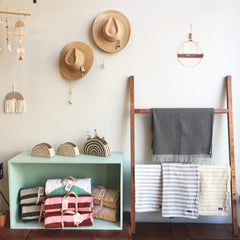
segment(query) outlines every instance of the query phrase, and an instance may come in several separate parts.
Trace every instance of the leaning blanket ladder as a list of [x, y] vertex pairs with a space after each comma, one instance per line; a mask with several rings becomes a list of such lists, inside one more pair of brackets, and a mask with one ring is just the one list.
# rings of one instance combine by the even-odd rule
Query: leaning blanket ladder
[[[226, 79], [227, 103], [227, 109], [215, 109], [215, 114], [227, 114], [228, 128], [228, 132], [229, 154], [229, 162], [231, 169], [231, 193], [232, 215], [232, 222], [233, 236], [238, 236], [238, 229], [237, 206], [236, 182], [235, 171], [235, 166], [234, 145], [233, 122], [232, 99], [232, 91], [231, 76], [227, 76]], [[130, 116], [131, 138], [131, 228], [132, 234], [135, 234], [135, 179], [134, 175], [135, 157], [135, 114], [149, 114], [151, 109], [135, 109], [134, 104], [134, 76], [129, 76], [130, 86]]]

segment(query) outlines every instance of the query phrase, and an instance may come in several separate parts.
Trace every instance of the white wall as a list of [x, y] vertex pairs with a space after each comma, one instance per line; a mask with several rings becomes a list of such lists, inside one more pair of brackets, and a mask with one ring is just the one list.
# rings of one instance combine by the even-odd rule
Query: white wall
[[[233, 86], [234, 123], [237, 184], [238, 191], [240, 191], [239, 177], [240, 139], [240, 101], [239, 97], [240, 77], [240, 2], [236, 0], [213, 0], [209, 1], [197, 0], [171, 0], [167, 1], [157, 0], [124, 0], [120, 1], [100, 0], [68, 0], [37, 0], [38, 4], [33, 4], [31, 0], [1, 0], [0, 7], [15, 10], [19, 9], [33, 12], [32, 16], [25, 19], [28, 25], [26, 29], [27, 36], [23, 41], [23, 46], [27, 53], [23, 61], [19, 62], [15, 53], [7, 53], [3, 26], [0, 32], [0, 47], [5, 49], [0, 54], [1, 61], [0, 74], [1, 87], [0, 92], [0, 99], [3, 103], [5, 96], [10, 90], [13, 82], [16, 86], [16, 90], [21, 92], [25, 98], [28, 112], [21, 115], [13, 114], [5, 114], [1, 106], [0, 111], [0, 161], [4, 161], [5, 177], [0, 183], [0, 187], [6, 195], [8, 191], [7, 168], [7, 161], [19, 152], [30, 149], [35, 145], [41, 142], [47, 142], [56, 148], [60, 144], [66, 141], [72, 141], [80, 146], [86, 138], [86, 132], [97, 128], [100, 136], [105, 136], [109, 143], [112, 151], [123, 151], [125, 156], [124, 205], [126, 210], [130, 210], [130, 179], [129, 175], [130, 155], [129, 103], [128, 76], [135, 75], [135, 108], [163, 107], [209, 107], [222, 108], [226, 107], [226, 98], [224, 77], [232, 74]], [[132, 31], [129, 43], [122, 51], [116, 54], [103, 53], [94, 43], [91, 33], [91, 26], [96, 16], [103, 11], [112, 9], [118, 10], [127, 16], [131, 24]], [[68, 43], [73, 41], [82, 41], [90, 45], [94, 51], [95, 59], [91, 70], [83, 79], [73, 82], [73, 97], [75, 101], [73, 105], [68, 104], [70, 83], [61, 76], [58, 66], [58, 59], [61, 49]], [[185, 68], [178, 61], [176, 57], [176, 50], [180, 43], [187, 39], [191, 24], [193, 24], [193, 39], [199, 41], [203, 48], [205, 56], [200, 65], [194, 68]], [[150, 130], [149, 115], [137, 115], [136, 120], [136, 158], [138, 163], [150, 162]], [[215, 120], [214, 133], [213, 164], [228, 164], [227, 125], [226, 116], [218, 115]], [[139, 214], [136, 220], [155, 221], [163, 220], [157, 214]], [[231, 222], [231, 216], [227, 217], [209, 218], [201, 218], [197, 221], [210, 222]], [[11, 27], [10, 31], [14, 31], [16, 16], [8, 16]], [[12, 48], [17, 48], [17, 38], [12, 41]], [[101, 66], [103, 59], [107, 68], [103, 70]], [[0, 19], [4, 23], [4, 14]], [[3, 208], [7, 206], [0, 204]]]

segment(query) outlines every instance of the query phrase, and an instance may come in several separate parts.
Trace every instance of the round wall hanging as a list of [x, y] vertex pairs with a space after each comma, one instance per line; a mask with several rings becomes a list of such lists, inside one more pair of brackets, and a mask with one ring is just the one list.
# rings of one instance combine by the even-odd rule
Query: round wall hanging
[[177, 57], [179, 61], [183, 66], [188, 67], [194, 67], [198, 65], [202, 60], [204, 55], [203, 52], [202, 48], [199, 42], [195, 41], [192, 40], [192, 30], [189, 35], [189, 40], [185, 41], [178, 47], [177, 52]]

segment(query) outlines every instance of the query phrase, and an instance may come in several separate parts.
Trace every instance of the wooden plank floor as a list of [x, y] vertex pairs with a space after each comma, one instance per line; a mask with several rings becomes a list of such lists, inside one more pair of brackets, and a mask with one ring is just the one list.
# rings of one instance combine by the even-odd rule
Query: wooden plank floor
[[124, 213], [124, 227], [123, 231], [89, 231], [83, 230], [79, 231], [69, 230], [18, 230], [9, 228], [9, 219], [5, 227], [0, 228], [0, 240], [108, 240], [112, 239], [121, 240], [188, 240], [240, 240], [240, 237], [232, 237], [232, 224], [207, 224], [175, 223], [136, 223], [136, 234], [133, 236], [131, 236], [130, 231], [130, 213]]
[[232, 224], [210, 224], [180, 223], [136, 223], [136, 235], [132, 237], [132, 240], [190, 240], [225, 240], [240, 239], [239, 237], [232, 237]]

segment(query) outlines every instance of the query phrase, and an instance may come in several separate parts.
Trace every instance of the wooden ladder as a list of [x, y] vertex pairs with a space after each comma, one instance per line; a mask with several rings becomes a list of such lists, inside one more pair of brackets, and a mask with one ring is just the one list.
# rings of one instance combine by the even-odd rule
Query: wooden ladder
[[[228, 124], [228, 132], [229, 154], [229, 162], [231, 169], [231, 193], [232, 215], [232, 222], [233, 236], [238, 236], [238, 229], [237, 206], [237, 200], [236, 185], [235, 166], [234, 145], [233, 122], [232, 98], [232, 89], [231, 76], [226, 76], [226, 80], [227, 102], [227, 109], [216, 109], [214, 110], [216, 114], [227, 114]], [[130, 110], [131, 144], [131, 230], [132, 234], [135, 234], [135, 179], [134, 175], [135, 157], [135, 114], [149, 114], [151, 109], [135, 109], [134, 102], [134, 76], [129, 76], [130, 86]]]

